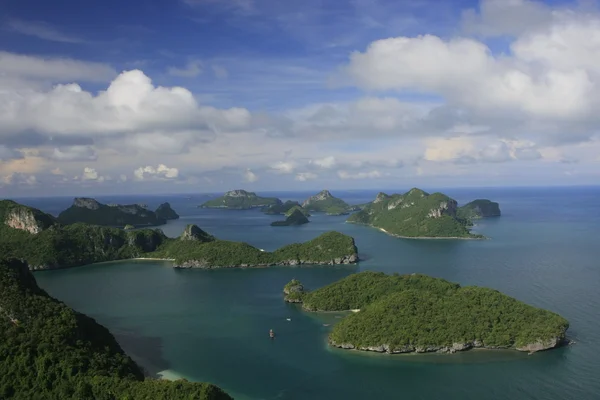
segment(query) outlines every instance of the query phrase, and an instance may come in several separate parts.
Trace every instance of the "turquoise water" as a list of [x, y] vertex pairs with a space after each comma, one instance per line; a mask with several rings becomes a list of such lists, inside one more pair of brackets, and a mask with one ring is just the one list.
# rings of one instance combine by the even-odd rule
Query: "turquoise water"
[[[196, 208], [200, 197], [106, 198], [111, 201], [143, 201], [152, 206], [167, 199], [183, 217], [161, 228], [169, 235], [176, 237], [187, 223], [194, 223], [220, 238], [245, 241], [269, 251], [287, 243], [308, 240], [327, 230], [337, 230], [355, 236], [362, 260], [358, 266], [254, 269], [205, 271], [199, 270], [173, 270], [168, 263], [146, 261], [111, 263], [35, 274], [40, 285], [54, 296], [108, 326], [125, 349], [151, 373], [166, 371], [170, 374], [218, 384], [239, 399], [478, 399], [600, 399], [600, 303], [599, 188], [571, 188], [567, 189], [469, 189], [445, 191], [461, 202], [478, 197], [489, 197], [501, 203], [503, 217], [480, 221], [475, 229], [492, 239], [487, 241], [407, 240], [392, 238], [374, 229], [344, 223], [344, 217], [314, 216], [311, 223], [300, 227], [272, 228], [268, 224], [279, 217], [264, 215], [258, 211], [205, 210]], [[393, 356], [352, 352], [329, 348], [326, 344], [327, 329], [339, 319], [340, 314], [308, 314], [282, 301], [281, 287], [292, 278], [300, 279], [310, 288], [319, 287], [361, 270], [407, 273], [419, 272], [461, 283], [492, 287], [531, 304], [558, 312], [571, 322], [569, 336], [577, 343], [560, 349], [531, 355], [509, 351], [474, 351], [452, 355], [421, 355]], [[69, 199], [29, 199], [25, 202], [55, 213], [69, 203]], [[357, 204], [375, 196], [373, 192], [345, 192], [340, 196]], [[302, 199], [307, 194], [291, 193], [280, 197]], [[267, 338], [271, 327], [278, 334], [274, 342]]]

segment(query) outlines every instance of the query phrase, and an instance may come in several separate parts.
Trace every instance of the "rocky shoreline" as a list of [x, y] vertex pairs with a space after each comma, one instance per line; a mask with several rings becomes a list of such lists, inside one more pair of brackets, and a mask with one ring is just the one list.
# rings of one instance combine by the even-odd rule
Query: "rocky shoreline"
[[475, 349], [498, 350], [515, 350], [532, 354], [536, 352], [555, 348], [571, 343], [568, 339], [557, 337], [553, 337], [545, 341], [539, 340], [536, 342], [519, 347], [490, 346], [486, 346], [481, 342], [477, 340], [472, 342], [458, 343], [453, 343], [452, 346], [442, 345], [417, 346], [409, 345], [393, 348], [386, 344], [370, 346], [362, 346], [358, 347], [349, 343], [337, 343], [329, 338], [328, 342], [330, 346], [348, 350], [367, 351], [379, 353], [394, 354], [423, 353], [444, 353], [448, 354]]
[[373, 228], [378, 230], [390, 236], [403, 239], [422, 240], [490, 240], [486, 237], [436, 237], [414, 236], [416, 237], [410, 236], [404, 236], [392, 233], [382, 228], [374, 226], [375, 225], [356, 222], [350, 221], [346, 221], [346, 223], [361, 225]]
[[326, 262], [322, 261], [303, 260], [291, 259], [278, 262], [251, 264], [242, 264], [219, 266], [211, 265], [202, 260], [190, 260], [173, 266], [174, 268], [183, 269], [211, 269], [234, 268], [260, 268], [278, 266], [290, 266], [313, 265], [348, 265], [357, 263], [359, 260], [358, 254], [352, 254], [344, 257], [336, 258]]

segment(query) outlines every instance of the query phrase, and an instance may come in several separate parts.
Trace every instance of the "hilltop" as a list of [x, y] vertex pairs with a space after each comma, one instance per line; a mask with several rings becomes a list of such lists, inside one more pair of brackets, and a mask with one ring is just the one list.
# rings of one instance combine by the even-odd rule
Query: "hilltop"
[[346, 222], [358, 223], [373, 226], [393, 235], [412, 238], [479, 238], [483, 236], [470, 233], [469, 228], [472, 224], [469, 219], [461, 218], [457, 213], [457, 201], [441, 193], [430, 194], [418, 188], [414, 188], [403, 194], [388, 195], [384, 193], [379, 193], [373, 202], [364, 206], [362, 210], [350, 216]]
[[219, 208], [241, 210], [255, 208], [262, 208], [283, 204], [280, 199], [272, 197], [261, 197], [256, 195], [256, 193], [243, 190], [234, 190], [225, 193], [223, 196], [207, 201], [199, 206], [202, 208]]
[[323, 190], [317, 194], [308, 198], [302, 203], [302, 207], [308, 211], [324, 212], [330, 215], [341, 215], [348, 214], [352, 207], [341, 199], [335, 197], [327, 190]]
[[168, 219], [175, 219], [179, 216], [173, 211], [167, 202], [158, 207], [157, 212], [149, 210], [144, 205], [136, 204], [125, 205], [113, 204], [103, 204], [92, 198], [75, 198], [72, 205], [67, 209], [61, 212], [56, 220], [62, 224], [68, 224], [83, 223], [106, 226], [123, 227], [127, 225], [138, 226], [155, 226], [165, 224]]
[[474, 219], [490, 217], [494, 217], [501, 216], [501, 213], [498, 202], [493, 202], [487, 199], [478, 199], [473, 201], [472, 201], [463, 206], [458, 208], [457, 215], [462, 218]]
[[93, 319], [72, 309], [51, 297], [39, 287], [25, 264], [15, 260], [0, 259], [0, 357], [0, 398], [61, 400], [66, 399], [128, 399], [132, 400], [190, 398], [205, 400], [231, 400], [230, 396], [216, 386], [206, 383], [194, 383], [182, 380], [173, 382], [153, 379], [145, 379], [142, 370], [122, 349], [109, 331]]
[[557, 314], [528, 305], [492, 289], [472, 286], [466, 287], [441, 279], [419, 274], [401, 275], [366, 271], [351, 275], [337, 282], [311, 292], [306, 292], [299, 281], [292, 281], [285, 286], [286, 301], [303, 303], [303, 308], [308, 311], [359, 311], [346, 317], [336, 324], [329, 336], [329, 344], [339, 348], [392, 353], [427, 352], [453, 352], [476, 348], [496, 349], [501, 348], [532, 352], [554, 348], [564, 342], [569, 323]]

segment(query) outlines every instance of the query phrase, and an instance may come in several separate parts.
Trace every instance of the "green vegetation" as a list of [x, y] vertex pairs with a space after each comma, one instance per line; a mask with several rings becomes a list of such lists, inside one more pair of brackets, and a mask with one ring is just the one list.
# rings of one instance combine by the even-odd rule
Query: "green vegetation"
[[348, 214], [352, 207], [342, 200], [333, 196], [328, 190], [324, 190], [319, 193], [309, 198], [302, 203], [302, 207], [308, 211], [324, 212], [330, 215], [341, 215]]
[[300, 205], [297, 201], [293, 201], [289, 200], [284, 203], [280, 204], [274, 204], [269, 206], [262, 209], [263, 212], [267, 214], [272, 215], [287, 214], [290, 210], [295, 208], [296, 207]]
[[24, 264], [15, 260], [0, 260], [0, 361], [0, 399], [87, 400], [98, 400], [197, 399], [211, 400], [232, 399], [218, 387], [205, 383], [193, 383], [185, 381], [168, 381], [145, 379], [139, 366], [125, 354], [115, 339], [107, 329], [88, 316], [75, 312], [64, 304], [52, 298], [37, 286], [35, 279]]
[[360, 309], [360, 312], [347, 316], [334, 327], [330, 335], [330, 341], [333, 345], [366, 350], [394, 352], [463, 350], [472, 347], [499, 348], [513, 348], [529, 351], [536, 351], [554, 347], [562, 341], [569, 326], [568, 321], [554, 313], [530, 306], [492, 289], [477, 287], [461, 287], [457, 284], [420, 274], [404, 275], [388, 275], [368, 271], [353, 275], [318, 290], [304, 294], [302, 298], [304, 309], [312, 311], [336, 311]]
[[500, 216], [501, 212], [498, 203], [485, 199], [477, 199], [463, 206], [458, 208], [457, 213], [458, 217], [465, 219], [476, 219], [480, 218]]
[[[161, 225], [166, 223], [166, 218], [162, 217], [140, 205], [136, 204], [128, 205], [108, 205], [102, 204], [93, 199], [87, 198], [76, 198], [72, 206], [60, 213], [58, 217], [58, 222], [65, 224], [84, 223], [105, 226], [124, 227], [125, 225], [142, 226], [152, 226]], [[162, 212], [168, 211], [163, 208]]]
[[305, 224], [309, 222], [308, 218], [299, 210], [295, 209], [296, 210], [283, 221], [276, 221], [270, 224], [272, 226], [296, 226]]
[[301, 303], [303, 299], [305, 294], [303, 285], [298, 279], [293, 279], [285, 285], [283, 290], [284, 296], [285, 294], [284, 301], [292, 303]]
[[441, 193], [429, 194], [419, 189], [414, 188], [402, 195], [396, 194], [390, 196], [383, 193], [379, 194], [376, 199], [362, 210], [350, 216], [347, 221], [349, 222], [365, 224], [382, 229], [391, 234], [405, 237], [456, 238], [482, 238], [481, 235], [471, 234], [468, 228], [471, 224], [470, 220], [457, 216], [457, 205], [456, 201]]
[[217, 240], [202, 242], [173, 239], [166, 240], [155, 252], [147, 254], [151, 257], [174, 259], [176, 266], [190, 268], [209, 268], [284, 265], [317, 264], [338, 264], [353, 263], [357, 261], [357, 251], [353, 238], [337, 232], [327, 232], [308, 242], [288, 245], [273, 252], [265, 252], [246, 243]]
[[287, 216], [289, 216], [296, 211], [298, 211], [302, 213], [305, 217], [310, 217], [311, 215], [308, 211], [301, 206], [300, 205], [296, 205], [290, 209], [284, 214]]
[[221, 208], [243, 210], [241, 209], [262, 208], [277, 205], [281, 205], [282, 203], [280, 199], [271, 197], [259, 197], [253, 192], [248, 192], [244, 190], [235, 190], [224, 193], [224, 196], [207, 201], [200, 206], [202, 208]]
[[167, 220], [174, 220], [179, 219], [179, 215], [172, 209], [170, 203], [166, 202], [159, 205], [155, 212], [158, 218], [161, 218]]

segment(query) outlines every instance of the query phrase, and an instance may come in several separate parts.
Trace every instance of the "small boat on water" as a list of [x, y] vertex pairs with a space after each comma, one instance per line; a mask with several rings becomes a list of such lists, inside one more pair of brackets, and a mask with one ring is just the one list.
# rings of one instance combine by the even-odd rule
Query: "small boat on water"
[[275, 336], [274, 332], [271, 328], [269, 332], [269, 336], [272, 340], [273, 338], [274, 340]]

